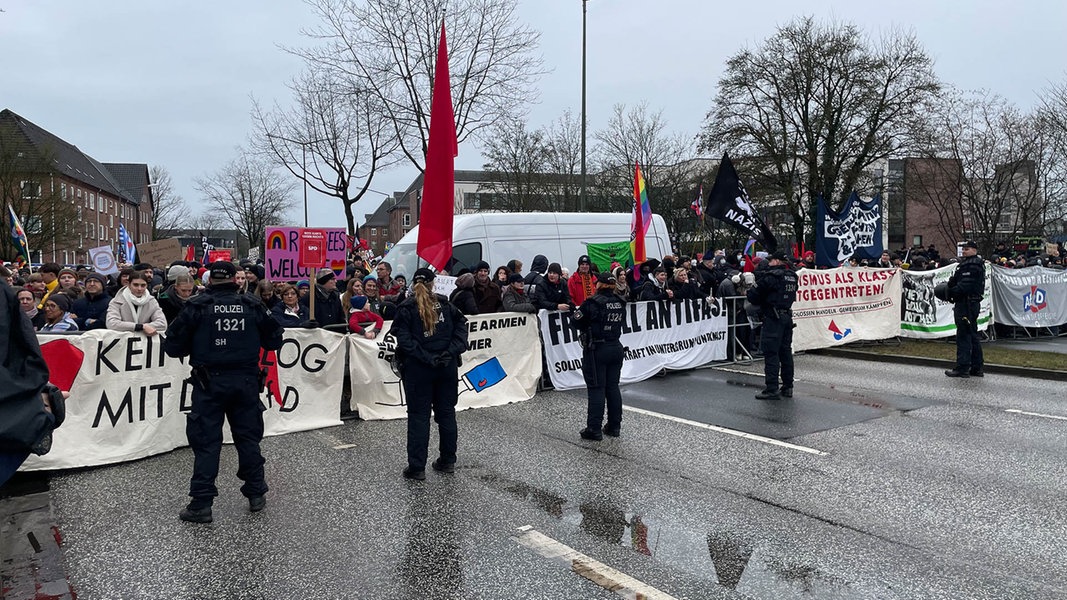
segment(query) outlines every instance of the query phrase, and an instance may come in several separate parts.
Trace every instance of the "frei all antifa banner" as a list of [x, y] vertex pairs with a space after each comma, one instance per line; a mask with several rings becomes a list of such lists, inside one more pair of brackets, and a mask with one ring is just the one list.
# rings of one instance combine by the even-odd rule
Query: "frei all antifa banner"
[[[533, 398], [542, 369], [537, 337], [537, 320], [534, 315], [506, 312], [468, 317], [468, 347], [458, 371], [457, 387], [459, 392], [457, 410], [500, 405]], [[395, 337], [388, 333], [392, 321], [387, 321], [382, 332], [373, 340], [354, 335], [349, 336], [351, 382], [353, 389], [352, 400], [357, 406], [361, 420], [373, 420], [406, 418], [407, 404], [400, 375], [392, 369], [392, 360], [396, 346]]]
[[[915, 272], [900, 270], [902, 297], [900, 321], [900, 336], [905, 337], [927, 339], [954, 336], [956, 330], [953, 313], [953, 303], [938, 300], [934, 295], [934, 289], [938, 284], [946, 283], [956, 269], [957, 265], [950, 265], [936, 270]], [[979, 331], [987, 329], [992, 319], [991, 307], [992, 297], [992, 279], [987, 276], [978, 322]]]
[[[191, 408], [190, 368], [181, 360], [172, 358], [163, 353], [160, 338], [107, 330], [93, 330], [77, 336], [38, 335], [42, 351], [51, 372], [51, 382], [70, 392], [65, 423], [55, 431], [52, 450], [42, 457], [30, 456], [23, 470], [58, 469], [108, 464], [151, 456], [187, 445], [185, 415]], [[268, 386], [260, 397], [264, 407], [265, 432], [267, 436], [339, 425], [339, 406], [344, 374], [344, 336], [320, 330], [286, 329], [282, 349], [264, 354], [260, 364], [268, 369]]]
[[882, 235], [882, 213], [881, 196], [876, 196], [870, 201], [861, 200], [854, 191], [840, 212], [836, 212], [829, 208], [823, 198], [817, 198], [816, 244], [816, 264], [820, 266], [837, 267], [850, 258], [878, 260], [883, 250]]
[[728, 224], [761, 243], [769, 251], [774, 252], [777, 247], [777, 242], [768, 226], [752, 206], [748, 194], [727, 154], [724, 154], [714, 184], [707, 201], [707, 214]]
[[991, 273], [993, 281], [993, 303], [996, 322], [1020, 327], [1052, 327], [1067, 323], [1067, 271], [1056, 270], [1043, 267], [1030, 267], [1019, 269], [1011, 269], [995, 266], [987, 267], [987, 274]]
[[793, 306], [794, 331], [793, 351], [801, 351], [841, 345], [860, 340], [876, 340], [896, 337], [900, 330], [901, 280], [898, 269], [880, 269], [863, 267], [822, 270], [802, 269], [797, 272], [798, 280], [797, 299]]
[[[641, 381], [654, 375], [664, 368], [673, 370], [688, 369], [726, 358], [727, 318], [718, 305], [709, 303], [702, 299], [663, 302], [653, 301], [627, 303], [621, 342], [626, 349], [621, 377], [622, 384]], [[549, 373], [553, 386], [560, 390], [576, 389], [586, 387], [582, 372], [582, 350], [579, 344], [577, 331], [571, 323], [569, 313], [542, 310], [538, 315]]]

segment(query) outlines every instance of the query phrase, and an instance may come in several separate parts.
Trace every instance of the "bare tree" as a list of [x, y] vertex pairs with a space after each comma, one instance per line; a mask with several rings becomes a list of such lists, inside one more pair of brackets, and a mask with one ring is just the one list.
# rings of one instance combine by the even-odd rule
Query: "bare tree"
[[450, 75], [457, 136], [460, 143], [472, 134], [506, 120], [520, 117], [535, 95], [532, 83], [541, 72], [542, 60], [535, 54], [540, 34], [516, 21], [516, 0], [307, 0], [321, 23], [303, 33], [318, 45], [289, 50], [315, 65], [339, 73], [338, 77], [377, 96], [398, 138], [403, 155], [422, 172], [428, 140], [430, 103], [440, 24], [445, 17], [448, 39]]
[[864, 172], [910, 145], [910, 134], [921, 126], [923, 107], [940, 89], [931, 60], [913, 35], [894, 31], [877, 41], [866, 40], [859, 28], [850, 24], [819, 25], [809, 16], [783, 26], [756, 49], [743, 49], [729, 59], [701, 137], [701, 149], [718, 152], [726, 149], [739, 158], [747, 158], [750, 171], [742, 175], [753, 181], [752, 170], [758, 172], [761, 185], [749, 190], [758, 203], [762, 185], [773, 201], [786, 203], [791, 214], [797, 240], [804, 240], [805, 224], [813, 218], [817, 196], [843, 205], [852, 190], [861, 187]]
[[[0, 210], [7, 222], [7, 205], [12, 206], [25, 230], [31, 252], [44, 251], [59, 248], [77, 249], [81, 215], [80, 208], [73, 196], [63, 197], [62, 186], [56, 181], [58, 174], [54, 167], [56, 153], [52, 148], [32, 144], [12, 122], [0, 121]], [[0, 237], [0, 251], [4, 258], [14, 258], [17, 252], [11, 235], [6, 233]]]
[[486, 161], [484, 169], [491, 174], [491, 181], [483, 186], [484, 192], [480, 189], [483, 199], [479, 206], [480, 210], [499, 210], [511, 212], [556, 211], [555, 196], [552, 184], [554, 178], [547, 171], [551, 149], [543, 131], [530, 131], [522, 121], [511, 123], [502, 123], [495, 127], [486, 139], [483, 151]]
[[286, 213], [293, 204], [292, 197], [296, 185], [276, 170], [270, 162], [246, 153], [242, 150], [236, 158], [216, 172], [196, 180], [196, 188], [204, 197], [209, 208], [221, 214], [225, 220], [247, 238], [251, 248], [262, 246], [263, 242], [267, 225], [281, 224], [286, 218]]
[[157, 240], [163, 237], [162, 231], [179, 229], [187, 225], [190, 219], [190, 212], [182, 197], [175, 192], [171, 176], [166, 167], [155, 165], [150, 168], [150, 180], [152, 184], [153, 209], [152, 218], [152, 239]]
[[[1045, 147], [1047, 151], [1045, 158], [1048, 166], [1043, 176], [1042, 187], [1045, 193], [1048, 231], [1057, 230], [1062, 233], [1067, 231], [1067, 80], [1046, 88], [1041, 95], [1041, 103], [1038, 113], [1042, 129], [1047, 141]], [[1058, 226], [1054, 227], [1058, 220]]]
[[597, 174], [594, 180], [594, 197], [591, 203], [594, 209], [615, 212], [628, 212], [632, 210], [635, 172], [635, 162], [640, 164], [652, 211], [664, 216], [672, 236], [676, 241], [684, 231], [687, 240], [699, 224], [689, 206], [694, 198], [701, 174], [694, 170], [695, 149], [690, 141], [691, 137], [671, 132], [660, 111], [651, 112], [645, 103], [628, 109], [625, 105], [616, 105], [606, 127], [594, 133], [593, 164]]
[[376, 173], [395, 164], [400, 157], [395, 153], [398, 146], [395, 130], [389, 122], [377, 96], [356, 85], [349, 85], [336, 78], [341, 74], [313, 66], [290, 85], [295, 101], [291, 109], [276, 106], [269, 114], [254, 103], [253, 116], [258, 135], [254, 147], [317, 192], [340, 199], [345, 212], [347, 231], [354, 234], [357, 230], [354, 207], [369, 189]]
[[964, 236], [974, 237], [984, 252], [990, 251], [997, 241], [1021, 235], [1042, 235], [1047, 217], [1045, 189], [1042, 183], [1055, 167], [1050, 141], [1037, 117], [1025, 114], [998, 95], [982, 92], [967, 94], [951, 90], [942, 93], [940, 101], [932, 106], [933, 135], [927, 143], [922, 157], [930, 159], [923, 168], [912, 174], [912, 190], [921, 196], [938, 217], [938, 228], [948, 239], [959, 239]]
[[223, 216], [214, 209], [209, 207], [191, 218], [189, 222], [189, 228], [197, 231], [201, 233], [207, 233], [208, 231], [222, 229], [226, 223]]

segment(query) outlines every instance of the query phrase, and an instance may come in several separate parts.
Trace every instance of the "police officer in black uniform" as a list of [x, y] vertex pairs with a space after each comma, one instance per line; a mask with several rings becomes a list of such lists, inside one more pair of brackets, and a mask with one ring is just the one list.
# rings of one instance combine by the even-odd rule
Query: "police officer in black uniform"
[[164, 350], [171, 357], [189, 357], [192, 370], [192, 408], [187, 417], [187, 436], [194, 453], [194, 467], [190, 485], [191, 502], [179, 515], [182, 520], [200, 523], [212, 522], [212, 500], [218, 494], [215, 482], [218, 473], [223, 434], [222, 429], [224, 417], [228, 420], [239, 460], [238, 477], [245, 482], [240, 491], [248, 498], [250, 511], [257, 512], [264, 508], [267, 489], [260, 446], [264, 430], [262, 414], [264, 407], [258, 396], [264, 382], [259, 367], [261, 349], [278, 350], [282, 343], [282, 328], [269, 314], [258, 298], [240, 293], [234, 280], [237, 271], [233, 263], [220, 261], [209, 265], [210, 277], [207, 292], [189, 300], [166, 334]]
[[[760, 349], [764, 356], [765, 366], [765, 388], [754, 397], [763, 400], [776, 400], [783, 396], [790, 399], [793, 395], [794, 369], [792, 350], [793, 324], [791, 308], [796, 298], [798, 282], [796, 274], [791, 268], [788, 256], [779, 251], [769, 255], [769, 268], [758, 278], [756, 287], [747, 291], [747, 298], [753, 304], [760, 307], [764, 319], [761, 334]], [[781, 379], [781, 387], [779, 390], [779, 374]]]
[[[624, 356], [624, 348], [620, 341], [624, 316], [624, 303], [615, 292], [615, 279], [609, 272], [597, 273], [597, 290], [593, 296], [585, 300], [572, 316], [572, 321], [579, 330], [583, 351], [583, 374], [587, 386], [588, 400], [587, 425], [580, 433], [581, 438], [589, 440], [602, 440], [604, 434], [617, 438], [621, 434], [622, 400], [619, 384]], [[605, 401], [607, 406], [607, 424], [604, 424]]]
[[412, 294], [400, 304], [389, 332], [396, 338], [397, 355], [407, 404], [407, 443], [408, 465], [402, 473], [406, 479], [424, 480], [430, 433], [430, 415], [432, 411], [439, 428], [439, 457], [431, 464], [434, 471], [454, 473], [458, 441], [458, 432], [455, 409], [458, 399], [458, 368], [461, 354], [467, 349], [468, 332], [466, 317], [443, 296], [433, 293], [434, 272], [420, 267], [412, 278]]
[[963, 259], [948, 282], [948, 293], [950, 301], [954, 303], [953, 310], [956, 333], [957, 356], [955, 369], [945, 371], [946, 376], [966, 378], [970, 376], [983, 377], [984, 360], [977, 327], [980, 307], [985, 285], [985, 272], [984, 261], [978, 254], [977, 244], [972, 241], [965, 241], [962, 248]]

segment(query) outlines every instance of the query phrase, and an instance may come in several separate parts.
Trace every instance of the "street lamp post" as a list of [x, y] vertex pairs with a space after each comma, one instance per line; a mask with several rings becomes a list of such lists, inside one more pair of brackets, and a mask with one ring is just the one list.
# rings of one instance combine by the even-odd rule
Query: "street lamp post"
[[293, 139], [270, 133], [266, 133], [267, 137], [281, 140], [300, 145], [302, 149], [302, 169], [303, 195], [304, 221], [304, 228], [308, 227], [308, 187], [307, 180], [308, 174], [306, 166], [306, 162], [307, 146], [310, 144], [319, 143], [327, 140], [320, 139], [305, 141]]
[[586, 11], [587, 0], [582, 0], [582, 68], [581, 113], [581, 169], [579, 210], [584, 212], [586, 209], [586, 180], [587, 176], [586, 157], [586, 125], [587, 121], [586, 114]]

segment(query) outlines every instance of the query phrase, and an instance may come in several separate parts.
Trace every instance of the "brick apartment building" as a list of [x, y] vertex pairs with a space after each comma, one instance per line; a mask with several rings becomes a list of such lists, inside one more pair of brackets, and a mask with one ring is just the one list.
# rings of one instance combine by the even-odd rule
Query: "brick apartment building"
[[9, 110], [0, 111], [0, 191], [5, 205], [11, 204], [28, 233], [32, 262], [56, 262], [62, 264], [89, 263], [88, 249], [102, 246], [118, 247], [119, 227], [123, 225], [136, 244], [152, 241], [153, 199], [148, 165], [139, 163], [102, 163], [82, 151], [76, 146]]

